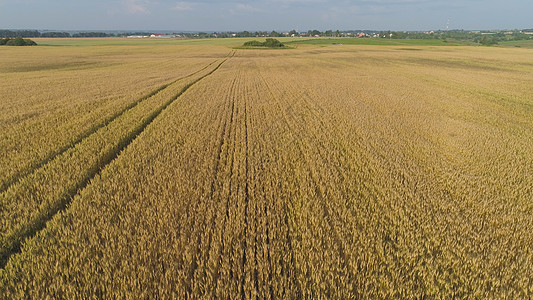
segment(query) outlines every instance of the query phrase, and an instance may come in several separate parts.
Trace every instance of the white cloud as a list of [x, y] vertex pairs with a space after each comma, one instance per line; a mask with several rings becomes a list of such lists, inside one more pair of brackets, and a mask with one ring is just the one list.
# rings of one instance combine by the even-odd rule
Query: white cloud
[[[272, 3], [272, 5], [286, 9], [295, 7], [299, 7], [314, 6], [328, 3], [328, 0], [269, 0], [268, 2]], [[335, 1], [332, 2], [335, 3]]]
[[177, 2], [175, 6], [171, 9], [178, 11], [192, 11], [194, 6], [195, 6], [195, 3], [191, 2], [180, 1], [182, 2]]
[[[288, 4], [286, 5], [293, 4], [302, 4], [300, 5], [319, 3], [327, 3], [330, 1], [324, 0], [271, 0], [271, 2], [279, 3], [284, 4]], [[336, 3], [334, 0], [333, 3]]]
[[125, 7], [127, 12], [131, 14], [144, 14], [149, 13], [149, 11], [147, 7], [148, 2], [147, 1], [137, 0], [124, 0], [123, 3]]
[[233, 9], [230, 9], [230, 12], [234, 14], [243, 13], [261, 12], [261, 9], [254, 7], [248, 4], [244, 4], [240, 3], [236, 5], [235, 6]]
[[[408, 4], [412, 3], [431, 2], [427, 0], [360, 0], [360, 2], [374, 4]], [[431, 1], [433, 2], [435, 2], [436, 1]]]

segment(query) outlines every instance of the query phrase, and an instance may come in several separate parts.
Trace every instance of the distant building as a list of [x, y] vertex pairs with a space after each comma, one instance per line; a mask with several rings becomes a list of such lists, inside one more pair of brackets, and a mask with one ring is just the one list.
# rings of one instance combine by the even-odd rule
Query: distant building
[[154, 34], [150, 35], [150, 38], [172, 38], [176, 37], [175, 35], [171, 35], [159, 34]]

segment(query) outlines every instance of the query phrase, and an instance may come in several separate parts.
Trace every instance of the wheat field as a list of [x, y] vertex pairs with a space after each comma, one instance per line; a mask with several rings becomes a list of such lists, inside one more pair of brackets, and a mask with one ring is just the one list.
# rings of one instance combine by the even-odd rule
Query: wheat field
[[214, 298], [325, 299], [428, 298], [527, 299], [533, 296], [533, 56], [529, 49], [489, 47], [401, 45], [305, 45], [283, 50], [235, 50], [230, 43], [211, 40], [199, 42], [177, 41], [146, 44], [136, 41], [111, 45], [89, 40], [80, 45], [49, 45], [20, 50], [0, 49], [0, 154], [0, 298]]

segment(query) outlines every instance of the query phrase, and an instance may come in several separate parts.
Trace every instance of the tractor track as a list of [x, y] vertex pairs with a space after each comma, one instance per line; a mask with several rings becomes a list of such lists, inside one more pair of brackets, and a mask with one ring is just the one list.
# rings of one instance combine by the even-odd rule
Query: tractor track
[[[121, 152], [129, 146], [165, 109], [181, 97], [186, 91], [197, 83], [215, 72], [229, 59], [234, 56], [235, 51], [228, 54], [214, 69], [185, 86], [173, 97], [167, 101], [143, 120], [142, 124], [129, 133], [125, 138], [118, 143], [119, 147], [112, 153], [105, 155], [98, 167], [82, 180], [78, 182], [75, 189], [70, 189], [69, 193], [59, 199], [55, 199], [54, 203], [50, 204], [46, 203], [44, 207], [48, 210], [38, 212], [36, 216], [32, 216], [28, 222], [19, 226], [14, 230], [15, 234], [2, 237], [2, 249], [0, 249], [0, 268], [3, 269], [11, 257], [15, 254], [20, 252], [23, 241], [28, 238], [32, 237], [45, 228], [47, 223], [57, 214], [65, 209], [75, 196], [80, 193], [83, 189], [111, 163], [119, 156]], [[202, 69], [174, 81], [161, 87], [149, 94], [149, 96], [142, 98], [114, 118], [116, 119], [143, 101], [158, 93], [177, 81], [193, 76], [215, 64], [218, 61], [214, 61]], [[89, 134], [77, 143], [81, 143], [93, 134]], [[112, 121], [105, 123], [109, 125]], [[43, 164], [43, 169], [47, 164]], [[74, 146], [68, 148], [65, 152]], [[59, 154], [54, 157], [59, 157]]]
[[34, 163], [24, 170], [18, 172], [5, 182], [0, 185], [0, 193], [4, 192], [24, 178], [33, 173], [37, 170], [42, 168], [49, 163], [69, 150], [75, 147], [94, 134], [100, 129], [107, 126], [120, 117], [144, 101], [154, 96], [167, 88], [171, 85], [181, 80], [191, 77], [215, 64], [217, 60], [215, 60], [204, 67], [194, 72], [176, 79], [170, 82], [164, 84], [155, 89], [138, 99], [129, 104], [124, 108], [102, 122], [90, 128], [67, 145], [58, 149], [57, 151], [54, 151], [40, 161]]

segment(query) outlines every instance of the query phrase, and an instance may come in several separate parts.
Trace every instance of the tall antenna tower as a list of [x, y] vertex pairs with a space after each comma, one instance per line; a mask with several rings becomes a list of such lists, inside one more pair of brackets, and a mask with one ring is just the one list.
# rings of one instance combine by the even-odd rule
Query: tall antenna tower
[[447, 19], [446, 29], [447, 33], [449, 30], [450, 18]]

